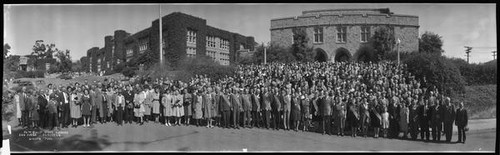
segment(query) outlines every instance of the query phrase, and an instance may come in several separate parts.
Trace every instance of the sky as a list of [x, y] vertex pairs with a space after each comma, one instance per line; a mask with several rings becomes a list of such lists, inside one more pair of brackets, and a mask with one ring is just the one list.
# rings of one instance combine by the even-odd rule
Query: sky
[[[445, 56], [466, 59], [464, 45], [473, 47], [470, 59], [471, 63], [480, 63], [493, 60], [492, 51], [496, 51], [497, 36], [496, 23], [496, 5], [484, 3], [478, 4], [471, 3], [463, 4], [430, 4], [420, 3], [416, 4], [406, 3], [402, 4], [392, 3], [388, 4], [378, 3], [341, 4], [337, 3], [289, 4], [284, 3], [274, 4], [246, 4], [234, 3], [232, 4], [162, 4], [162, 16], [175, 12], [181, 12], [205, 19], [208, 25], [233, 32], [248, 36], [254, 36], [256, 43], [268, 43], [270, 39], [270, 20], [275, 18], [292, 17], [301, 15], [302, 11], [322, 9], [359, 8], [388, 8], [396, 14], [414, 15], [419, 16], [419, 34], [429, 31], [442, 36], [444, 53]], [[113, 34], [115, 30], [124, 30], [132, 34], [151, 26], [153, 20], [158, 19], [159, 13], [159, 4], [76, 4], [68, 5], [46, 4], [28, 5], [4, 4], [4, 43], [10, 44], [12, 55], [29, 55], [36, 40], [44, 40], [44, 43], [54, 43], [58, 49], [71, 51], [72, 60], [75, 61], [86, 55], [86, 51], [92, 47], [104, 47], [104, 36]]]

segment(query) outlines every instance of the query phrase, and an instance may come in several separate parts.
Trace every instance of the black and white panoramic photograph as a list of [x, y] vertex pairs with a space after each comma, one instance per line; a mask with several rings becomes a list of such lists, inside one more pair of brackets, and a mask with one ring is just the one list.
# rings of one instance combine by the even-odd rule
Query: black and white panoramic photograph
[[495, 3], [230, 3], [104, 3], [54, 4], [3, 4], [3, 41], [2, 138], [1, 155], [24, 153], [118, 153], [177, 152], [343, 152], [459, 153], [464, 152], [495, 153], [499, 146], [497, 138], [497, 12]]

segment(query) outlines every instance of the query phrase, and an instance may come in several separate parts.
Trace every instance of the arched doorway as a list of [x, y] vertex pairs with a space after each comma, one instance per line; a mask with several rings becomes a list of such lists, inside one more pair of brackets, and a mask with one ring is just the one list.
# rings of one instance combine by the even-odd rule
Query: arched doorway
[[351, 55], [349, 51], [347, 49], [343, 48], [338, 48], [335, 53], [336, 53], [335, 56], [335, 61], [337, 62], [350, 61], [351, 59]]
[[326, 52], [322, 49], [321, 48], [317, 48], [316, 50], [315, 48], [315, 55], [314, 59], [317, 61], [321, 62], [325, 62], [328, 61], [328, 56]]

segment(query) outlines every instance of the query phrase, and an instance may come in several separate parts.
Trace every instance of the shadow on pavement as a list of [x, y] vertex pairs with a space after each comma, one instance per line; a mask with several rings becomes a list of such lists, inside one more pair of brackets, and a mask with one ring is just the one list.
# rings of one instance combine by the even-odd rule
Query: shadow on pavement
[[[195, 131], [185, 134], [173, 136], [167, 137], [162, 139], [158, 139], [153, 141], [138, 141], [140, 142], [135, 141], [131, 141], [117, 142], [110, 142], [114, 144], [119, 143], [132, 144], [147, 145], [151, 143], [162, 141], [170, 140], [171, 139], [175, 138], [182, 137], [190, 135], [197, 134], [200, 132], [198, 131]], [[180, 148], [183, 149], [185, 148]]]
[[28, 131], [34, 131], [41, 132], [43, 131], [38, 129], [30, 130], [22, 129], [12, 130], [11, 147], [11, 151], [21, 151], [19, 152], [28, 151], [99, 151], [112, 144], [108, 140], [108, 136], [98, 137], [93, 136], [85, 138], [81, 135], [74, 135], [67, 137], [50, 137], [42, 136], [42, 134], [38, 134], [37, 136], [28, 137], [24, 136], [18, 136]]

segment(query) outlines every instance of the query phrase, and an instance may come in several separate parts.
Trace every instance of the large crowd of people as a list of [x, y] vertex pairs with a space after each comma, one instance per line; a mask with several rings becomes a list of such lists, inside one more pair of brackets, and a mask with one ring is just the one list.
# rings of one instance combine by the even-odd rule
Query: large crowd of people
[[75, 83], [65, 86], [48, 85], [48, 89], [43, 90], [27, 91], [23, 88], [20, 92], [16, 92], [13, 100], [16, 106], [16, 115], [22, 127], [52, 129], [82, 126], [89, 127], [97, 123], [122, 125], [126, 123], [140, 125], [147, 123], [155, 123], [167, 126], [192, 125], [210, 128], [259, 128], [275, 130], [288, 130], [318, 132], [322, 134], [342, 136], [347, 135], [352, 136], [415, 139], [440, 141], [444, 132], [446, 142], [451, 142], [454, 125], [458, 126], [458, 142], [465, 143], [465, 132], [468, 118], [463, 103], [452, 103], [452, 100], [441, 93], [433, 86], [426, 83], [425, 77], [421, 82], [405, 70], [406, 66], [390, 62], [368, 63], [336, 62], [315, 62], [311, 63], [273, 63], [262, 65], [239, 65], [235, 76], [215, 80], [203, 75], [197, 75], [186, 82], [163, 78], [153, 79], [145, 77], [138, 77], [136, 82], [112, 79], [101, 81]]

